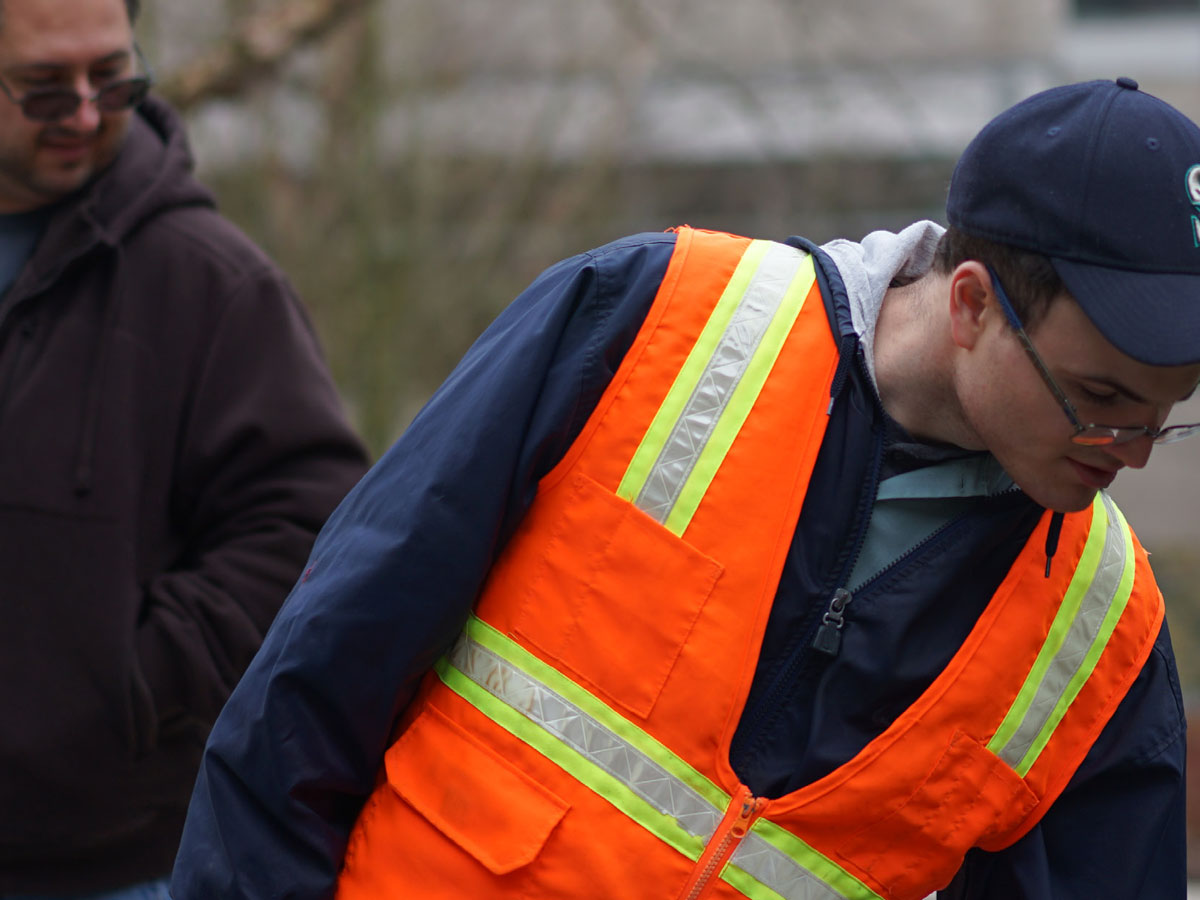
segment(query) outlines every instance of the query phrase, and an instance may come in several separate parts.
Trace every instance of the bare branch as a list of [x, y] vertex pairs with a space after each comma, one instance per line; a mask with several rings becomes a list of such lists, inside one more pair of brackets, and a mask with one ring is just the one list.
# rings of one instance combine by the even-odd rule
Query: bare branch
[[345, 19], [365, 8], [372, 0], [281, 0], [276, 5], [244, 20], [227, 39], [180, 68], [160, 85], [159, 92], [179, 110], [184, 111], [205, 100], [236, 95], [252, 82], [275, 69], [293, 52], [305, 44], [324, 35]]

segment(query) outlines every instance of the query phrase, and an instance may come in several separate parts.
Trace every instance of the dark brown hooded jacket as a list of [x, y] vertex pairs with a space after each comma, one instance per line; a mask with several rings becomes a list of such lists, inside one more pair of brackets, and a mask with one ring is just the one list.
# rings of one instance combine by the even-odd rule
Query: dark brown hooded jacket
[[206, 733], [297, 576], [324, 519], [365, 468], [364, 452], [348, 425], [305, 313], [281, 273], [251, 242], [215, 211], [211, 196], [191, 176], [191, 159], [179, 121], [165, 105], [151, 99], [134, 117], [127, 143], [114, 164], [55, 212], [26, 266], [0, 303], [0, 893], [96, 891], [168, 874]]

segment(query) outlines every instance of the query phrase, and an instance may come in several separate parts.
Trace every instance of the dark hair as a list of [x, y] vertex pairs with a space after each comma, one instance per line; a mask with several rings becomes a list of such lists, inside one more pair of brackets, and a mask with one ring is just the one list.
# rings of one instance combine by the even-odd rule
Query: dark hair
[[1042, 318], [1055, 298], [1068, 292], [1065, 285], [1046, 256], [968, 234], [951, 225], [940, 240], [935, 253], [933, 268], [939, 274], [948, 275], [962, 262], [973, 260], [991, 266], [1000, 280], [1013, 307], [1028, 331], [1032, 330]]
[[[125, 5], [129, 21], [131, 25], [135, 23], [139, 14], [141, 5], [141, 0], [124, 0]], [[0, 0], [0, 27], [3, 27], [3, 0]]]

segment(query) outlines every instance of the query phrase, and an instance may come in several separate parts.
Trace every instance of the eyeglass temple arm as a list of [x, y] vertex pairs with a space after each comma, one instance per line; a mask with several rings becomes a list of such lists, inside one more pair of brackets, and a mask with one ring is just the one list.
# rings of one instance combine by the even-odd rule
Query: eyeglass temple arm
[[1082, 430], [1082, 426], [1078, 418], [1073, 405], [1054, 379], [1036, 350], [1015, 311], [999, 279], [991, 266], [986, 266], [993, 289], [1009, 324], [1013, 329], [1026, 353], [1046, 385], [1056, 398], [1071, 422], [1076, 428]]
[[148, 60], [143, 53], [138, 42], [135, 39], [133, 46], [136, 58], [145, 73], [144, 76], [149, 82], [153, 84], [155, 80], [153, 71]]
[[1081, 431], [1083, 427], [1078, 419], [1072, 403], [1055, 382], [1023, 329], [1018, 328], [1016, 333], [1027, 354], [1035, 366], [1046, 385], [1052, 392], [1069, 418], [1072, 424]]

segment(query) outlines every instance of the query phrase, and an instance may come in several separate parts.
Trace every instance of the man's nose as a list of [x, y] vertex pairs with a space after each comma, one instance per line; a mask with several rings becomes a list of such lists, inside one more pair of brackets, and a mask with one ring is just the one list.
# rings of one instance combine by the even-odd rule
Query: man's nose
[[1154, 446], [1152, 438], [1148, 435], [1144, 435], [1133, 440], [1124, 443], [1111, 445], [1106, 448], [1108, 454], [1116, 458], [1126, 467], [1138, 469], [1143, 468], [1147, 463]]
[[60, 120], [57, 124], [78, 132], [89, 133], [96, 131], [99, 126], [101, 118], [101, 113], [94, 97], [95, 92], [89, 80], [85, 75], [75, 80], [72, 88], [81, 98], [80, 104], [72, 114]]

